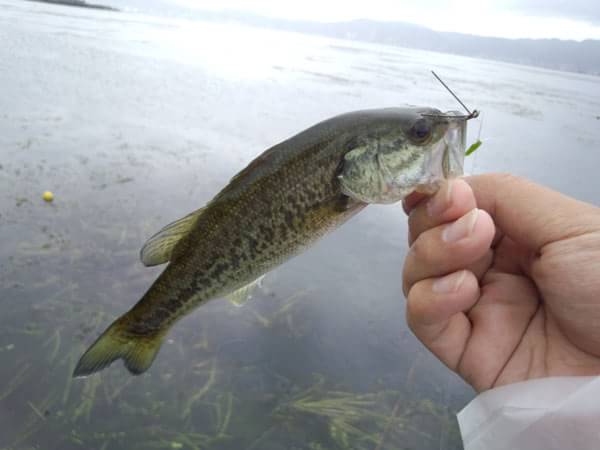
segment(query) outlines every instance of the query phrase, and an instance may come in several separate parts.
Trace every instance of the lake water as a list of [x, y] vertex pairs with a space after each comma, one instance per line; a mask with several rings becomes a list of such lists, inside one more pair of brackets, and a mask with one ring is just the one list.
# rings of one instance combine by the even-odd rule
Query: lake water
[[[411, 104], [457, 110], [457, 105], [428, 72], [435, 69], [470, 107], [483, 110], [482, 147], [466, 161], [468, 172], [506, 171], [526, 176], [588, 202], [599, 203], [600, 131], [600, 78], [448, 55], [225, 24], [162, 18], [9, 0], [0, 0], [0, 449], [118, 449], [377, 450], [462, 448], [454, 416], [475, 394], [431, 356], [411, 334], [405, 323], [400, 271], [407, 248], [406, 218], [399, 206], [371, 206], [318, 245], [269, 274], [251, 301], [240, 309], [223, 300], [204, 305], [176, 326], [151, 369], [141, 377], [131, 377], [120, 363], [84, 380], [70, 378], [79, 356], [106, 326], [136, 302], [162, 268], [145, 269], [137, 258], [142, 242], [165, 224], [203, 205], [238, 171], [264, 149], [325, 118], [350, 110]], [[476, 140], [480, 124], [472, 122], [468, 142]], [[55, 193], [53, 204], [41, 200], [46, 189]]]

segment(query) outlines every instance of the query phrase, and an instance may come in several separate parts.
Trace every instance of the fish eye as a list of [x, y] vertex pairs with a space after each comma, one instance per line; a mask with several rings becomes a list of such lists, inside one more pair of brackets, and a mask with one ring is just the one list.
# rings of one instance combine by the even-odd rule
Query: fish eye
[[421, 118], [416, 121], [410, 129], [408, 134], [411, 139], [412, 140], [417, 143], [422, 143], [430, 137], [432, 133], [432, 127], [430, 123], [427, 119]]

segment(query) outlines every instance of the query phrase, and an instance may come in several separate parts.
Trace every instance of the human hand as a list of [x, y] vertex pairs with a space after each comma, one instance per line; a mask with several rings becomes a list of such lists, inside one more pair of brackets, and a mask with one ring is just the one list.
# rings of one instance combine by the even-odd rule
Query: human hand
[[479, 391], [527, 379], [551, 376], [600, 375], [600, 209], [514, 176], [490, 174], [449, 181], [428, 201], [409, 196], [404, 205], [409, 217], [409, 239], [411, 249], [406, 258], [403, 276], [409, 326], [422, 343], [444, 363]]

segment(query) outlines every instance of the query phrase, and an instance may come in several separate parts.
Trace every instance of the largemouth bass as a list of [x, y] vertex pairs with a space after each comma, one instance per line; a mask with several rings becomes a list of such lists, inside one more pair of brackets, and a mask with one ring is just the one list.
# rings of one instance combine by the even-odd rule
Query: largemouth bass
[[203, 303], [216, 298], [247, 295], [252, 284], [267, 272], [308, 247], [321, 237], [342, 224], [370, 203], [395, 203], [414, 191], [434, 192], [440, 179], [462, 174], [465, 145], [466, 118], [455, 112], [443, 113], [436, 109], [415, 107], [368, 110], [344, 114], [324, 121], [265, 151], [240, 172], [206, 206], [167, 226], [148, 241], [141, 251], [142, 262], [148, 266], [170, 263], [134, 307], [114, 322], [83, 355], [75, 369], [74, 376], [85, 376], [103, 369], [119, 358], [132, 374], [141, 374], [149, 368], [155, 358], [165, 336], [176, 321]]

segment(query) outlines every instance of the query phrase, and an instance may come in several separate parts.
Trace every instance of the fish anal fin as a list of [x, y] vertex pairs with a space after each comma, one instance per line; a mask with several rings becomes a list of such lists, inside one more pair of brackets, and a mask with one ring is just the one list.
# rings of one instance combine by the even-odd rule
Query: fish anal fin
[[133, 336], [126, 332], [126, 328], [121, 324], [121, 320], [117, 320], [93, 343], [80, 359], [73, 373], [73, 377], [84, 377], [102, 370], [118, 359], [122, 359], [126, 368], [134, 375], [142, 374], [151, 366], [161, 346], [166, 332], [162, 331], [146, 336]]
[[148, 240], [141, 249], [140, 256], [142, 263], [146, 266], [152, 266], [162, 264], [170, 261], [173, 254], [173, 250], [183, 237], [187, 236], [195, 224], [198, 218], [203, 212], [204, 208], [200, 208], [199, 210], [195, 211], [180, 219], [166, 226]]
[[245, 285], [225, 297], [234, 305], [240, 307], [244, 305], [252, 296], [257, 287], [260, 287], [265, 275], [263, 275], [258, 278], [250, 283]]

